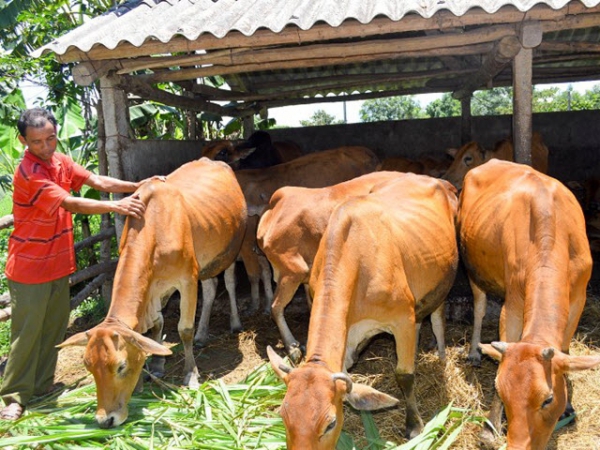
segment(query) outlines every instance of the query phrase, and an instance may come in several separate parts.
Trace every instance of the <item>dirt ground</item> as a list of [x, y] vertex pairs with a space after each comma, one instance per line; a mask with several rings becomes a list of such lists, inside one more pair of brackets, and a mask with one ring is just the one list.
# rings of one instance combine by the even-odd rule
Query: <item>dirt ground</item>
[[[432, 346], [432, 335], [429, 324], [425, 323], [422, 328], [415, 383], [420, 411], [425, 421], [431, 419], [436, 412], [451, 401], [458, 407], [467, 408], [482, 415], [487, 412], [494, 390], [493, 384], [497, 363], [484, 356], [481, 368], [471, 367], [466, 360], [471, 335], [472, 319], [472, 300], [466, 279], [460, 272], [447, 304], [447, 322], [446, 335], [447, 359], [445, 363], [441, 362]], [[210, 327], [211, 340], [208, 346], [196, 351], [196, 362], [203, 380], [221, 378], [227, 383], [238, 382], [266, 359], [266, 346], [271, 345], [284, 354], [277, 328], [271, 318], [261, 313], [254, 316], [242, 316], [244, 331], [238, 335], [229, 333], [229, 306], [224, 284], [220, 280], [218, 296], [211, 318]], [[554, 433], [548, 449], [600, 450], [600, 369], [570, 376], [570, 388], [578, 418], [575, 423]], [[379, 335], [372, 340], [350, 372], [354, 380], [367, 383], [391, 395], [400, 396], [393, 374], [395, 364], [394, 343], [390, 335]], [[572, 347], [572, 354], [600, 353], [600, 270], [596, 269], [588, 291], [588, 301]], [[167, 359], [166, 381], [181, 383], [183, 356], [177, 331], [178, 299], [176, 294], [169, 302], [164, 310], [166, 343], [173, 345], [174, 355]], [[92, 382], [82, 365], [82, 347], [61, 349], [56, 381], [67, 384]], [[404, 418], [404, 402], [400, 401], [399, 408], [373, 414], [383, 439], [403, 444]], [[286, 318], [293, 333], [301, 342], [305, 342], [308, 328], [308, 310], [303, 292], [301, 288], [286, 310]], [[491, 302], [484, 324], [482, 342], [489, 342], [497, 338], [499, 303]], [[357, 439], [364, 435], [360, 414], [346, 407], [344, 429]], [[478, 449], [477, 426], [467, 425], [454, 449]], [[238, 303], [242, 305], [249, 301], [249, 291], [243, 268], [238, 267]], [[70, 333], [81, 331], [95, 325], [79, 321], [78, 326], [71, 326]]]

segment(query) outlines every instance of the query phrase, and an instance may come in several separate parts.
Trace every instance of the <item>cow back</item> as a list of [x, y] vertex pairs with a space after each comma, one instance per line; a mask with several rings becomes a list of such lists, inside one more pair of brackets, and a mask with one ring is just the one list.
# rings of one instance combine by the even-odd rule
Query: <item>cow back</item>
[[[319, 314], [325, 314], [331, 303], [342, 302], [350, 305], [349, 323], [371, 318], [379, 321], [388, 322], [401, 311], [416, 311], [417, 322], [434, 310], [444, 296], [439, 293], [449, 290], [455, 275], [458, 257], [454, 225], [457, 205], [455, 190], [446, 182], [422, 175], [402, 174], [397, 179], [377, 185], [370, 194], [351, 198], [334, 209], [318, 249], [309, 283], [315, 296], [309, 329], [309, 347], [313, 329], [318, 330]], [[311, 354], [311, 349], [307, 347], [307, 354]]]
[[[580, 290], [580, 283], [586, 285], [591, 274], [591, 257], [585, 231], [584, 217], [576, 198], [562, 183], [525, 165], [494, 159], [468, 173], [460, 199], [458, 222], [461, 249], [465, 264], [476, 282], [483, 290], [506, 298], [507, 306], [522, 308], [519, 304], [543, 296], [546, 303], [563, 302], [570, 297], [570, 292]], [[557, 330], [564, 330], [568, 321], [578, 320], [583, 305], [578, 297], [580, 304], [565, 308], [566, 315], [556, 324]], [[561, 347], [563, 343], [562, 331], [556, 337]], [[572, 336], [564, 336], [568, 341]]]
[[241, 186], [249, 206], [267, 205], [270, 198], [277, 189], [284, 186], [300, 186], [317, 188], [336, 184], [375, 170], [379, 162], [375, 154], [369, 149], [365, 147], [342, 147], [334, 149], [309, 154], [286, 163], [260, 170], [244, 170], [236, 171], [236, 176]]

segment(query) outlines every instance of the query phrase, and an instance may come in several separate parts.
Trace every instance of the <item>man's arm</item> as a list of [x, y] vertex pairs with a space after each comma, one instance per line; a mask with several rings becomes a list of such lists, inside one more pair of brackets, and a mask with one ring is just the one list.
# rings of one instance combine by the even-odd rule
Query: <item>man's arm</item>
[[148, 180], [143, 180], [139, 182], [134, 182], [126, 181], [111, 177], [93, 174], [91, 174], [89, 178], [83, 183], [97, 190], [105, 192], [116, 193], [130, 193], [135, 191], [141, 184]]
[[63, 208], [73, 213], [94, 214], [100, 214], [112, 212], [135, 217], [141, 220], [145, 210], [145, 204], [140, 200], [138, 195], [126, 197], [117, 201], [101, 201], [68, 195], [61, 204]]

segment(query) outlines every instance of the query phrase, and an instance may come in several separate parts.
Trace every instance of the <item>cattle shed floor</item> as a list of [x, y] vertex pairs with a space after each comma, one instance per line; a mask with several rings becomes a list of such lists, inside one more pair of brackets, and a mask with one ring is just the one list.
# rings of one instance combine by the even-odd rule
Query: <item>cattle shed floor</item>
[[[490, 358], [483, 356], [481, 367], [473, 367], [467, 362], [472, 324], [472, 299], [464, 273], [459, 271], [456, 282], [450, 293], [447, 304], [446, 343], [447, 360], [442, 364], [433, 346], [433, 338], [430, 325], [426, 322], [422, 327], [415, 379], [417, 397], [422, 418], [427, 422], [444, 406], [451, 402], [457, 407], [469, 409], [482, 416], [488, 410], [494, 390], [494, 380], [497, 364]], [[252, 316], [242, 315], [244, 331], [239, 334], [229, 333], [229, 305], [224, 285], [221, 279], [210, 323], [211, 340], [207, 346], [196, 351], [196, 359], [202, 380], [219, 378], [228, 383], [238, 382], [267, 359], [266, 348], [270, 344], [283, 356], [283, 349], [278, 331], [271, 318], [262, 313]], [[577, 414], [577, 421], [554, 433], [547, 449], [600, 450], [600, 369], [570, 374], [569, 387]], [[394, 343], [391, 336], [383, 334], [375, 337], [363, 351], [358, 362], [350, 371], [353, 380], [367, 383], [393, 396], [401, 396], [394, 378], [395, 356]], [[595, 254], [595, 266], [593, 276], [588, 288], [588, 300], [571, 347], [571, 354], [600, 354], [600, 254]], [[404, 443], [404, 401], [400, 401], [399, 407], [374, 413], [374, 418], [383, 439], [399, 443]], [[82, 347], [70, 347], [60, 350], [56, 381], [70, 384], [86, 376], [82, 361]], [[309, 316], [303, 289], [300, 289], [286, 310], [286, 318], [293, 333], [302, 343], [306, 340]], [[178, 310], [178, 298], [176, 293], [164, 309], [166, 344], [180, 344], [177, 332]], [[482, 341], [487, 342], [498, 339], [498, 321], [499, 302], [492, 301], [484, 322]], [[364, 432], [360, 414], [346, 405], [344, 428], [359, 444]], [[183, 356], [180, 345], [167, 360], [166, 382], [181, 383]], [[478, 425], [467, 424], [452, 448], [467, 450], [480, 448], [477, 438]], [[250, 301], [249, 288], [242, 265], [238, 267], [238, 302], [242, 307]], [[79, 320], [70, 327], [69, 334], [87, 329], [96, 324]], [[504, 443], [504, 438], [499, 438], [497, 448]], [[88, 375], [84, 382], [92, 382]]]

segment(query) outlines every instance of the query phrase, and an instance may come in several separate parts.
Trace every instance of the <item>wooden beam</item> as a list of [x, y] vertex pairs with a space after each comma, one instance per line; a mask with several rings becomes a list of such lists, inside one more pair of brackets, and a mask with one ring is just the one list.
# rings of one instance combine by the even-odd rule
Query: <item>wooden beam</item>
[[[387, 58], [391, 55], [423, 53], [429, 50], [438, 50], [492, 42], [504, 37], [518, 34], [514, 25], [497, 25], [460, 33], [399, 39], [371, 40], [349, 43], [308, 45], [299, 47], [271, 48], [256, 48], [249, 50], [228, 51], [195, 55], [191, 56], [144, 58], [122, 62], [122, 68], [116, 74], [123, 74], [148, 69], [213, 65], [212, 69], [223, 70], [219, 67], [259, 66], [270, 63], [270, 67], [277, 68], [273, 63], [285, 63], [310, 60], [317, 62], [321, 59], [334, 59], [338, 61], [382, 55]], [[202, 69], [195, 68], [169, 71], [147, 76], [148, 78], [163, 81], [167, 77], [170, 81], [192, 78], [188, 75]], [[169, 72], [177, 72], [177, 76]]]
[[[396, 51], [388, 53], [372, 54], [359, 54], [354, 56], [338, 57], [323, 57], [319, 56], [308, 59], [278, 61], [270, 63], [266, 62], [247, 64], [238, 64], [230, 66], [216, 66], [193, 69], [187, 69], [176, 71], [166, 71], [150, 75], [139, 75], [135, 77], [151, 83], [175, 81], [219, 75], [226, 75], [261, 71], [293, 69], [311, 67], [319, 67], [360, 63], [383, 60], [434, 56], [464, 54], [471, 54], [481, 51], [481, 44], [466, 45], [462, 47], [454, 47], [407, 51]], [[404, 44], [400, 43], [400, 48], [404, 48]]]
[[424, 18], [417, 15], [409, 15], [396, 22], [386, 18], [375, 19], [366, 25], [350, 19], [337, 28], [326, 25], [316, 25], [307, 30], [302, 30], [291, 24], [276, 34], [269, 30], [258, 30], [250, 36], [246, 36], [234, 30], [221, 39], [209, 34], [202, 34], [198, 39], [191, 41], [183, 37], [175, 37], [166, 43], [156, 40], [149, 40], [138, 47], [124, 41], [113, 50], [100, 45], [85, 52], [75, 48], [55, 57], [62, 63], [67, 63], [90, 60], [116, 59], [204, 50], [275, 45], [300, 45], [311, 42], [321, 42], [345, 38], [363, 38], [371, 36], [428, 30], [441, 30], [504, 23], [519, 23], [525, 20], [539, 20], [554, 21], [559, 27], [562, 20], [575, 16], [600, 13], [600, 5], [592, 8], [586, 8], [583, 4], [571, 2], [557, 11], [545, 5], [538, 5], [525, 12], [521, 12], [510, 6], [503, 7], [491, 15], [479, 9], [468, 10], [463, 16], [458, 17], [445, 10], [440, 11], [430, 18]]
[[471, 101], [472, 96], [468, 95], [461, 98], [461, 144], [463, 145], [467, 143], [472, 140], [471, 136], [472, 124]]
[[482, 64], [478, 72], [466, 80], [465, 84], [460, 90], [453, 93], [453, 97], [460, 100], [466, 97], [470, 97], [474, 91], [481, 87], [486, 85], [512, 61], [521, 48], [521, 44], [516, 36], [506, 36], [499, 40], [490, 54], [486, 55]]
[[154, 87], [153, 86], [138, 79], [127, 77], [121, 77], [117, 86], [125, 91], [135, 94], [146, 100], [151, 100], [168, 105], [181, 108], [186, 110], [208, 112], [214, 113], [223, 116], [237, 116], [236, 111], [198, 98], [191, 98], [170, 93]]
[[566, 53], [564, 52], [579, 53], [600, 53], [600, 43], [594, 42], [586, 42], [570, 41], [566, 42], [554, 41], [543, 41], [537, 49], [538, 51], [549, 52], [559, 52]]

